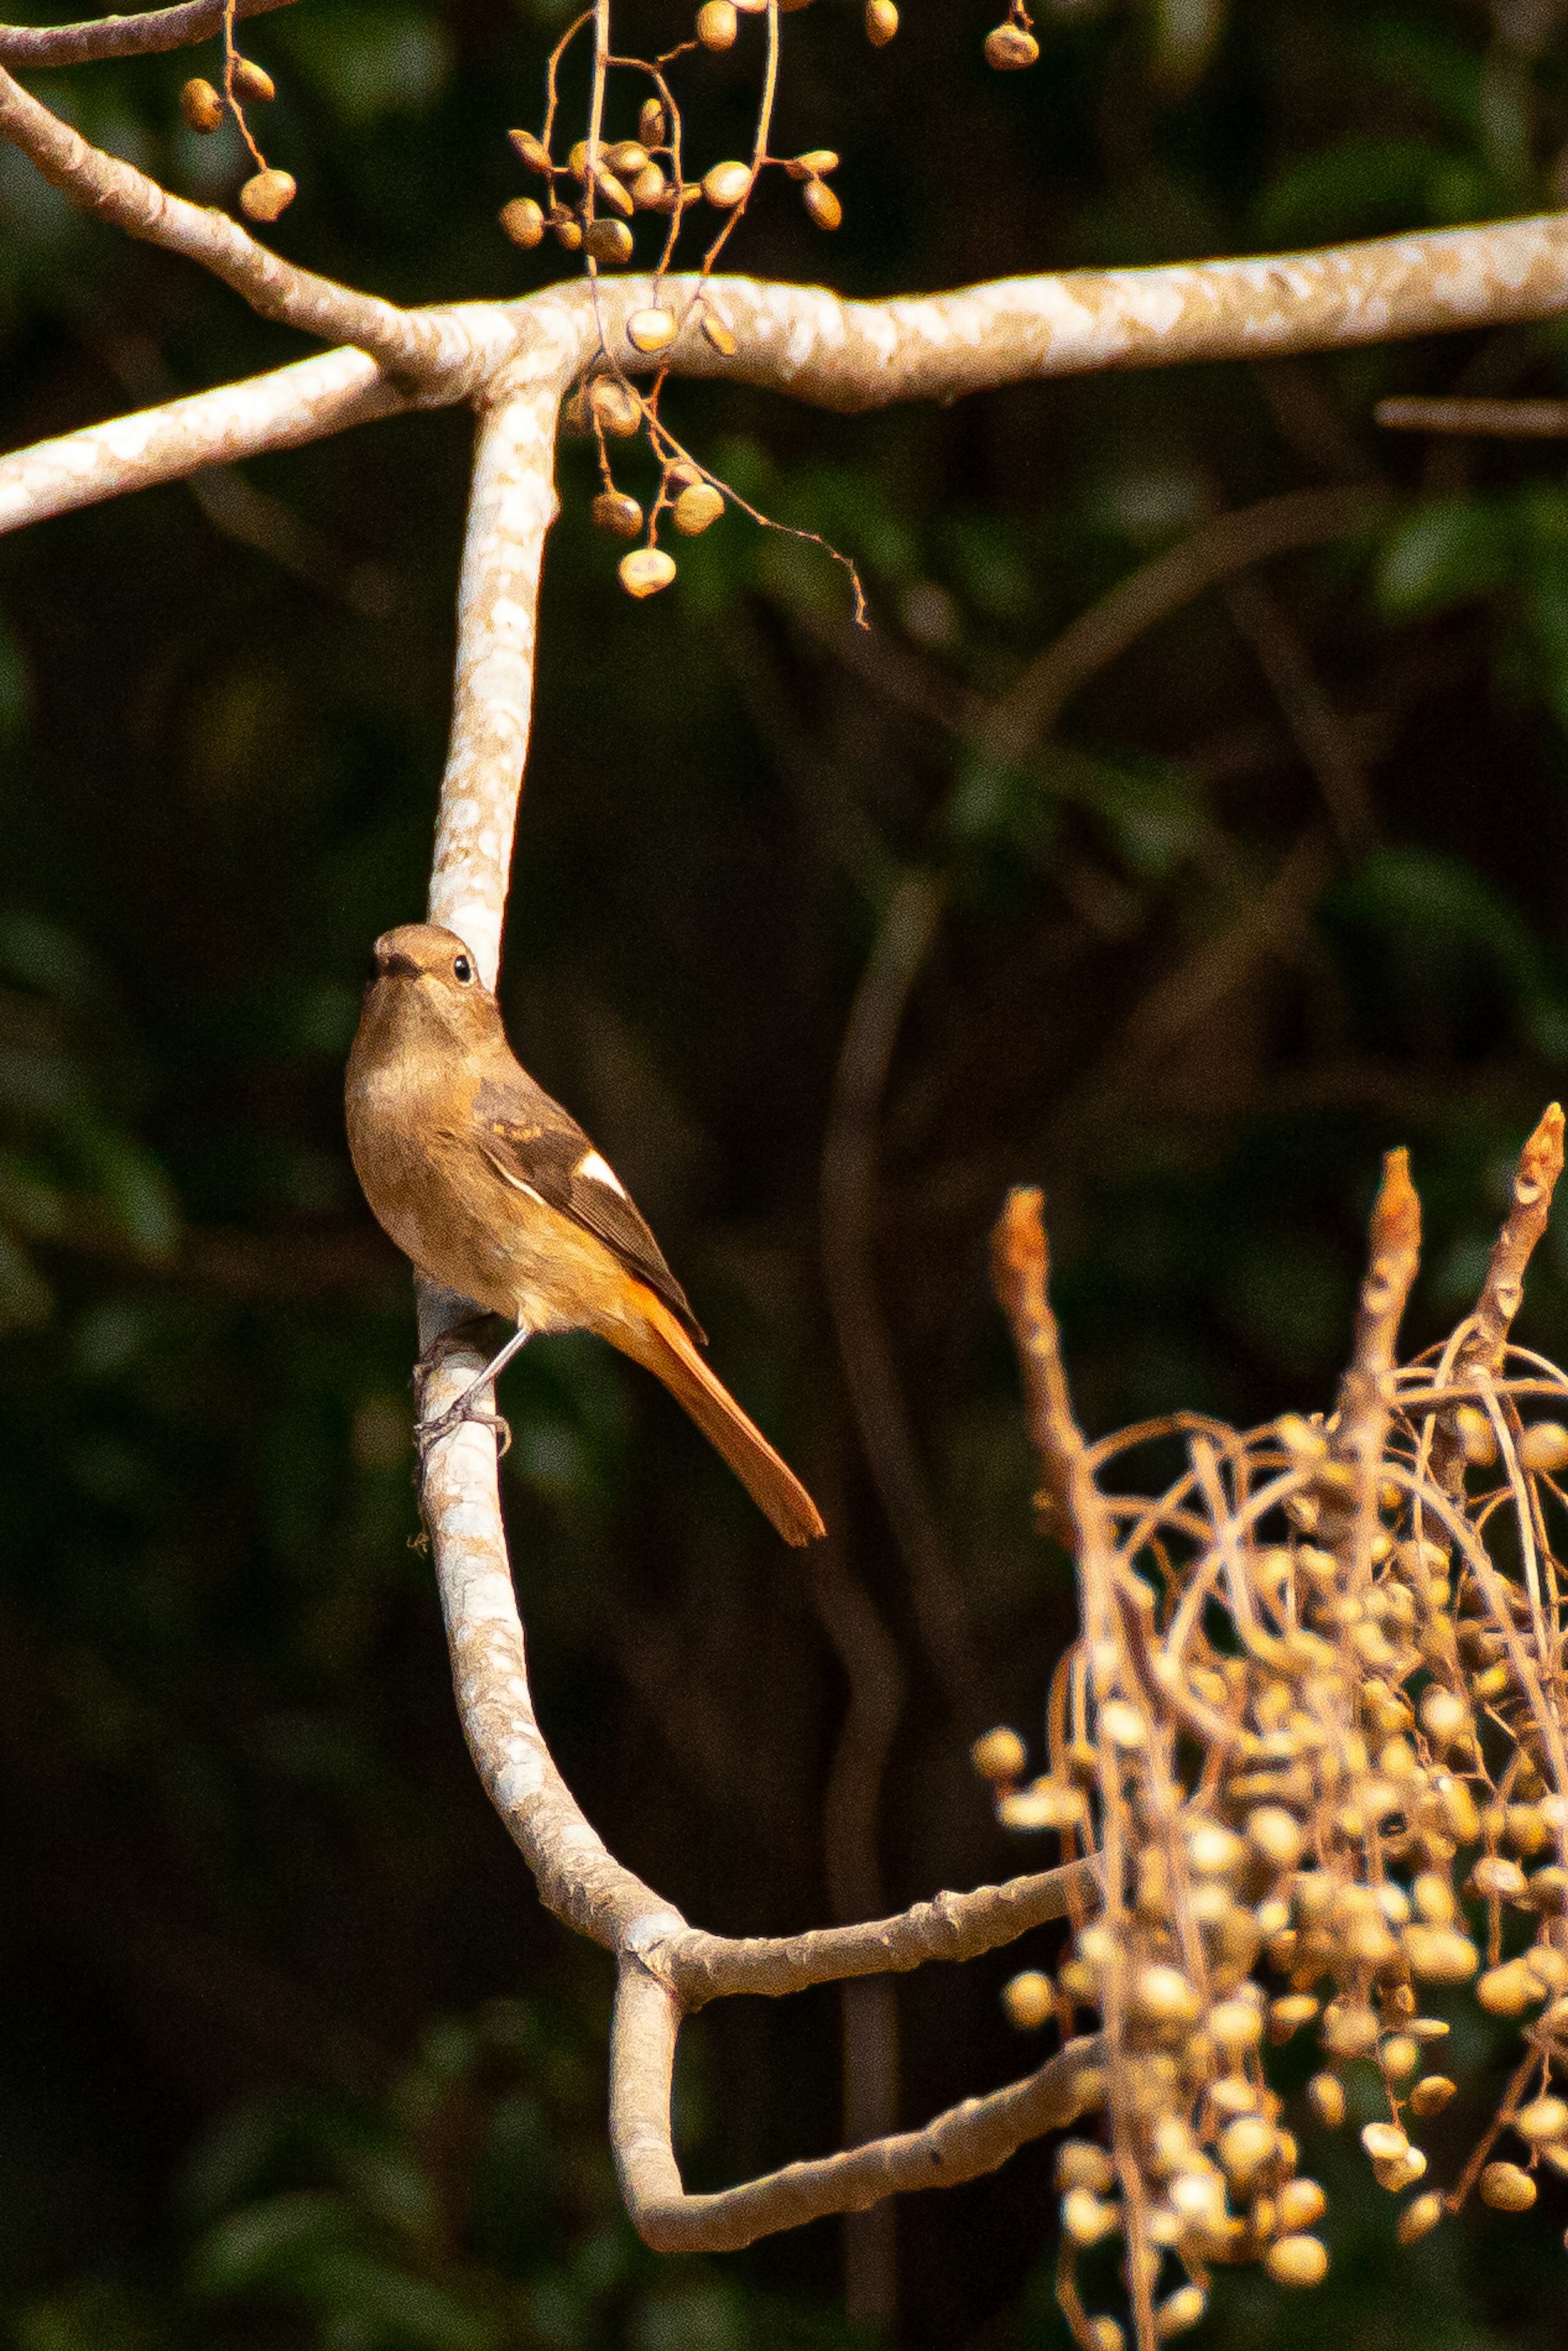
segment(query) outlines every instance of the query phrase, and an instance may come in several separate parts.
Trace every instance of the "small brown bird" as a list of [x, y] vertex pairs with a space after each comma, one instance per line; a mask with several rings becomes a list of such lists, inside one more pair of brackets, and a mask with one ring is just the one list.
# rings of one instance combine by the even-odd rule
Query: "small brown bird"
[[464, 1417], [469, 1402], [531, 1334], [590, 1329], [655, 1374], [713, 1443], [786, 1541], [798, 1546], [826, 1531], [810, 1496], [697, 1353], [705, 1337], [649, 1229], [616, 1176], [569, 1114], [523, 1071], [508, 1047], [496, 998], [482, 985], [471, 950], [449, 929], [410, 924], [381, 936], [346, 1078], [350, 1154], [371, 1207], [384, 1229], [426, 1276], [516, 1322], [517, 1334], [425, 1440]]

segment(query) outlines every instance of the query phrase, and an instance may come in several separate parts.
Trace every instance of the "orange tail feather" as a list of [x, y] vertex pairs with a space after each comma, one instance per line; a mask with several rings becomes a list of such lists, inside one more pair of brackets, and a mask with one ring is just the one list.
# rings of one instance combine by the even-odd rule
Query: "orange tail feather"
[[797, 1547], [825, 1534], [825, 1526], [810, 1495], [702, 1359], [688, 1336], [653, 1291], [638, 1284], [645, 1322], [640, 1331], [622, 1324], [603, 1333], [658, 1377], [709, 1439], [785, 1541]]

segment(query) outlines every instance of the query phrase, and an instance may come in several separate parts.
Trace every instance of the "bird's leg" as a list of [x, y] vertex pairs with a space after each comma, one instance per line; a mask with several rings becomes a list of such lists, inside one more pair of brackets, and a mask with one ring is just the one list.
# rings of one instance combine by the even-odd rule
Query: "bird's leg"
[[447, 1410], [432, 1423], [421, 1419], [415, 1426], [415, 1443], [423, 1463], [432, 1447], [466, 1420], [495, 1428], [500, 1435], [503, 1457], [512, 1442], [509, 1427], [498, 1412], [484, 1414], [474, 1409], [474, 1400], [481, 1390], [491, 1385], [532, 1334], [531, 1326], [522, 1323], [503, 1347]]

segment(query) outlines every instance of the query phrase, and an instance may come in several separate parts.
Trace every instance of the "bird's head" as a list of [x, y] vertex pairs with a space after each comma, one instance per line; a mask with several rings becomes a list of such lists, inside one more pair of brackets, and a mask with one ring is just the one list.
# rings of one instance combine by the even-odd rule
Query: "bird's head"
[[374, 942], [372, 975], [366, 991], [365, 1018], [402, 1030], [440, 1028], [455, 1042], [466, 1044], [485, 1040], [500, 1024], [495, 998], [483, 983], [474, 954], [457, 934], [435, 925], [410, 924], [386, 932]]

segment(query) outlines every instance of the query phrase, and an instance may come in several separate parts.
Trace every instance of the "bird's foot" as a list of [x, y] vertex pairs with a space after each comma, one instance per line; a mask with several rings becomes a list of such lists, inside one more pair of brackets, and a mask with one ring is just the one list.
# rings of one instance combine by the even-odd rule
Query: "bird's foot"
[[486, 1411], [478, 1402], [483, 1392], [491, 1385], [488, 1372], [476, 1378], [446, 1410], [432, 1420], [424, 1417], [423, 1398], [429, 1381], [444, 1364], [450, 1355], [465, 1343], [460, 1337], [455, 1345], [449, 1335], [444, 1342], [439, 1339], [415, 1366], [413, 1380], [419, 1409], [413, 1434], [422, 1475], [426, 1468], [433, 1447], [466, 1422], [493, 1430], [497, 1436], [497, 1458], [504, 1458], [513, 1442], [508, 1422], [492, 1407]]
[[466, 1422], [494, 1431], [497, 1438], [497, 1458], [504, 1458], [513, 1440], [508, 1421], [497, 1412], [482, 1410], [464, 1396], [434, 1421], [417, 1421], [414, 1430], [414, 1441], [423, 1472], [434, 1447]]

